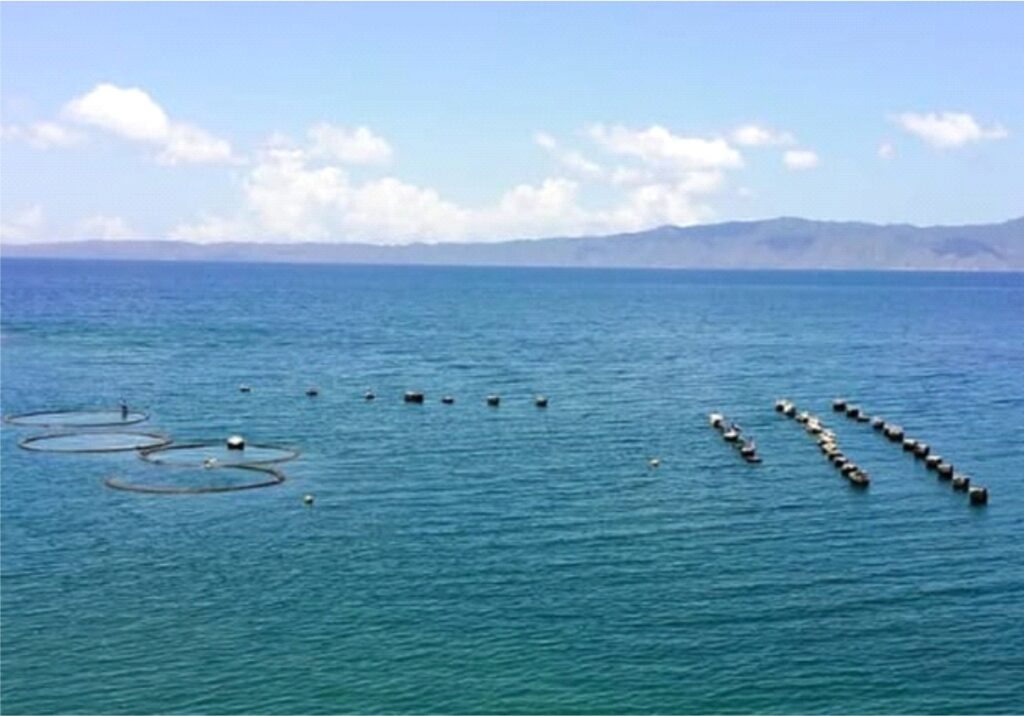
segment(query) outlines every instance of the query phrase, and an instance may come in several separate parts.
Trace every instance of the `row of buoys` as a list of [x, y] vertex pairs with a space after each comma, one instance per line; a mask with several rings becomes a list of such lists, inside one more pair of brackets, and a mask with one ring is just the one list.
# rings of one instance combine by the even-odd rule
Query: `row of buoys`
[[756, 445], [753, 439], [745, 439], [741, 437], [743, 431], [738, 424], [732, 421], [727, 422], [724, 414], [714, 412], [709, 415], [709, 424], [721, 433], [723, 440], [737, 448], [742, 458], [749, 464], [757, 464], [763, 461], [757, 453]]
[[[985, 505], [988, 501], [988, 492], [985, 487], [976, 485], [972, 487], [970, 478], [966, 475], [955, 471], [953, 465], [946, 461], [939, 455], [933, 453], [930, 445], [926, 442], [907, 436], [902, 426], [888, 422], [880, 416], [874, 416], [870, 421], [873, 429], [881, 433], [892, 442], [899, 443], [904, 451], [912, 453], [915, 458], [924, 460], [926, 468], [937, 473], [940, 480], [950, 481], [954, 490], [968, 493], [970, 505]], [[850, 406], [840, 397], [833, 401], [833, 409], [840, 410], [842, 405], [848, 417], [857, 417], [863, 414], [858, 407], [856, 415], [850, 415]]]
[[[797, 411], [795, 404], [787, 400], [777, 400], [775, 406], [777, 411], [795, 419], [799, 423], [803, 425], [807, 433], [814, 436], [821, 452], [852, 486], [864, 489], [870, 485], [870, 477], [868, 473], [846, 456], [840, 447], [835, 432], [828, 428], [818, 416], [806, 411]], [[846, 411], [848, 406], [834, 403], [833, 408], [838, 411]], [[861, 414], [858, 409], [857, 415]]]
[[[404, 402], [408, 403], [421, 404], [425, 403], [425, 394], [419, 391], [405, 391], [403, 398]], [[533, 397], [534, 405], [539, 408], [547, 408], [549, 403], [549, 398], [541, 393]], [[499, 407], [501, 402], [501, 395], [491, 394], [484, 399], [487, 405], [493, 407]], [[315, 386], [309, 386], [304, 393], [309, 397], [318, 397], [320, 393], [319, 388]], [[444, 395], [441, 399], [442, 404], [451, 405], [455, 403], [455, 398], [450, 395]], [[364, 400], [369, 401], [375, 400], [376, 394], [371, 390], [367, 390], [364, 394]], [[240, 384], [239, 391], [243, 393], [252, 393], [252, 388], [247, 384]]]

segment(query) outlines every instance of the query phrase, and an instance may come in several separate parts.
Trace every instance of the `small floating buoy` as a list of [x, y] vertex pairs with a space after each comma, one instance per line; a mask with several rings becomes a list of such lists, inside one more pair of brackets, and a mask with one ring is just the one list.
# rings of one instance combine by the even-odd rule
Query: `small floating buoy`
[[927, 457], [930, 451], [930, 446], [926, 443], [922, 442], [918, 442], [913, 451], [916, 457], [923, 458]]
[[926, 467], [930, 469], [936, 469], [942, 462], [941, 456], [934, 454], [926, 456], [925, 461]]
[[500, 404], [500, 396], [496, 395], [497, 394], [487, 395], [486, 402], [488, 406], [494, 407], [498, 407]]
[[871, 419], [871, 425], [874, 430], [881, 431], [885, 426], [885, 422], [883, 417], [877, 416]]
[[969, 497], [971, 505], [985, 505], [988, 501], [988, 492], [986, 488], [981, 486], [975, 486], [969, 488]]
[[409, 403], [424, 403], [424, 395], [422, 392], [414, 391], [407, 391], [404, 395], [404, 402]]
[[239, 435], [233, 435], [226, 439], [226, 446], [228, 450], [243, 450], [245, 447], [245, 439]]
[[776, 399], [774, 406], [775, 411], [780, 413], [784, 411], [787, 403], [787, 401], [783, 399]]
[[860, 414], [860, 408], [855, 405], [847, 405], [845, 412], [847, 417], [853, 418], [857, 418]]
[[217, 466], [218, 462], [215, 457], [207, 457], [203, 462], [203, 469], [211, 469]]
[[446, 405], [452, 405], [455, 401], [454, 396], [446, 395], [441, 398], [441, 402]]
[[953, 477], [954, 470], [952, 465], [948, 463], [942, 462], [936, 468], [939, 478], [943, 480], [949, 480]]
[[790, 402], [786, 406], [783, 412], [786, 416], [791, 417], [795, 417], [797, 410], [796, 405]]
[[811, 417], [810, 413], [806, 411], [803, 411], [796, 415], [796, 420], [798, 423], [805, 424], [809, 421]]
[[651, 458], [648, 462], [649, 468], [655, 469], [660, 466], [661, 462], [659, 458]]
[[911, 438], [905, 438], [902, 443], [903, 450], [909, 452], [915, 450], [917, 445], [917, 441]]
[[724, 415], [716, 412], [709, 413], [709, 422], [712, 427], [719, 429], [723, 428], [724, 420]]
[[722, 436], [725, 441], [730, 442], [736, 442], [739, 438], [740, 433], [735, 427], [731, 427], [724, 432]]
[[851, 462], [847, 462], [842, 466], [841, 471], [843, 475], [848, 477], [849, 475], [859, 471], [859, 467], [855, 463]]
[[885, 434], [891, 441], [896, 442], [901, 441], [904, 436], [904, 431], [902, 427], [898, 425], [886, 425]]
[[303, 503], [308, 506], [313, 506], [315, 499], [312, 494], [305, 494], [303, 498]]
[[967, 476], [957, 472], [952, 479], [952, 486], [954, 490], [964, 492], [968, 490], [970, 486], [970, 478]]
[[842, 470], [847, 464], [851, 464], [843, 454], [839, 453], [832, 458], [833, 465], [838, 469]]
[[870, 484], [870, 478], [868, 474], [860, 470], [856, 470], [846, 475], [847, 480], [854, 486], [864, 488], [868, 487]]
[[371, 401], [375, 399], [375, 393], [371, 390], [367, 390], [364, 394], [364, 400], [369, 401]]
[[869, 422], [870, 418], [866, 413], [862, 411], [856, 417], [856, 421], [862, 423]]
[[251, 392], [251, 388], [249, 385], [245, 384], [241, 384], [240, 386], [239, 384], [239, 391], [243, 393], [249, 393]]
[[847, 407], [847, 403], [845, 399], [839, 398], [833, 399], [832, 406], [833, 410], [837, 412], [844, 412]]
[[548, 405], [548, 398], [543, 395], [539, 395], [534, 398], [534, 403], [536, 407], [541, 408], [546, 408]]
[[311, 397], [315, 397], [319, 395], [319, 389], [314, 386], [310, 386], [305, 392], [306, 396]]

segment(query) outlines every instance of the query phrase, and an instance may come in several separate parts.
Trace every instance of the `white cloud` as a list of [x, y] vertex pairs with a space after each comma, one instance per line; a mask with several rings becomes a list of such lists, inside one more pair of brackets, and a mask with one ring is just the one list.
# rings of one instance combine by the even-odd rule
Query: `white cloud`
[[908, 112], [897, 115], [895, 122], [906, 131], [915, 135], [930, 145], [941, 149], [956, 148], [972, 142], [1001, 139], [1008, 136], [1007, 130], [998, 123], [987, 127], [982, 126], [969, 113], [948, 112], [923, 114]]
[[[725, 184], [725, 169], [740, 166], [743, 160], [725, 141], [678, 137], [660, 128], [631, 133], [623, 128], [596, 131], [594, 142], [609, 154], [634, 160], [637, 166], [618, 166], [609, 171], [577, 150], [563, 149], [558, 139], [540, 131], [533, 140], [553, 156], [567, 176], [550, 176], [538, 182], [518, 184], [483, 206], [469, 207], [447, 199], [434, 189], [408, 183], [393, 175], [355, 182], [344, 165], [356, 160], [383, 159], [384, 152], [350, 152], [347, 142], [360, 132], [317, 124], [307, 134], [307, 144], [298, 144], [284, 135], [273, 135], [256, 155], [243, 180], [243, 203], [237, 213], [225, 216], [204, 216], [198, 222], [178, 225], [168, 234], [171, 238], [201, 241], [237, 239], [283, 241], [352, 241], [387, 244], [415, 241], [479, 241], [632, 231], [663, 224], [692, 224], [713, 217], [714, 211], [703, 198], [719, 193]], [[581, 201], [585, 181], [626, 189], [609, 206], [590, 209]], [[360, 146], [391, 147], [368, 128], [362, 128]]]
[[776, 130], [756, 124], [748, 124], [735, 129], [732, 134], [732, 141], [741, 146], [782, 146], [795, 144], [795, 138], [789, 133]]
[[819, 157], [815, 152], [808, 150], [787, 150], [783, 156], [783, 162], [786, 167], [792, 171], [797, 171], [808, 170], [816, 168], [820, 163]]
[[25, 126], [13, 125], [6, 125], [0, 128], [0, 135], [6, 140], [23, 140], [31, 146], [38, 149], [48, 149], [54, 147], [66, 147], [75, 145], [82, 141], [83, 137], [79, 132], [58, 123], [49, 121], [42, 121]]
[[117, 240], [139, 238], [138, 233], [134, 231], [122, 217], [116, 216], [96, 215], [84, 219], [78, 223], [75, 234], [84, 239]]
[[610, 153], [635, 157], [649, 164], [672, 168], [682, 171], [713, 168], [737, 168], [743, 165], [742, 155], [722, 138], [709, 139], [675, 135], [665, 128], [655, 125], [643, 130], [633, 130], [620, 126], [608, 127], [598, 124], [589, 128], [589, 136]]
[[138, 88], [123, 88], [107, 83], [101, 83], [86, 94], [68, 102], [64, 109], [65, 116], [81, 123], [101, 128], [132, 140], [162, 142], [170, 131], [170, 121], [164, 110], [145, 92]]
[[8, 220], [0, 222], [0, 240], [10, 242], [30, 241], [39, 237], [41, 230], [45, 224], [45, 220], [41, 206], [35, 205], [24, 209]]
[[353, 129], [321, 122], [311, 127], [308, 134], [312, 144], [311, 152], [316, 155], [327, 157], [345, 164], [385, 164], [391, 160], [393, 151], [389, 143], [366, 127], [362, 126]]
[[171, 121], [164, 109], [141, 88], [124, 88], [103, 82], [84, 95], [67, 102], [62, 115], [73, 121], [110, 132], [125, 139], [157, 145], [162, 148], [157, 157], [158, 161], [168, 164], [191, 163], [227, 163], [235, 161], [230, 144], [193, 125]]
[[894, 158], [896, 154], [895, 146], [892, 143], [884, 142], [879, 145], [877, 153], [880, 159], [889, 160]]

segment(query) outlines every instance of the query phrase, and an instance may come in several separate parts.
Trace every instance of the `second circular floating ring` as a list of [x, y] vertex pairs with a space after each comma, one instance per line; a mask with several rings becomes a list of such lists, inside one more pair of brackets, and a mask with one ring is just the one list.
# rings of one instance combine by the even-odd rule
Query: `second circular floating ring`
[[229, 449], [224, 442], [211, 440], [151, 447], [140, 451], [140, 457], [149, 462], [162, 465], [184, 467], [206, 467], [261, 466], [281, 463], [295, 459], [300, 455], [298, 450], [281, 446], [262, 444], [248, 444], [242, 449]]

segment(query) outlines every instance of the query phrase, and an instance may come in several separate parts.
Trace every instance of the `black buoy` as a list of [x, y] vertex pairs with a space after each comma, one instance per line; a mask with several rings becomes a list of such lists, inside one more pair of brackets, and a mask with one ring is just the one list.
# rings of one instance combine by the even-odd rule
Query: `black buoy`
[[446, 395], [441, 398], [441, 402], [446, 405], [454, 404], [455, 400], [453, 396]]
[[941, 456], [934, 454], [929, 454], [925, 459], [925, 463], [927, 468], [932, 469], [936, 469], [942, 461]]
[[239, 391], [243, 393], [249, 393], [251, 392], [251, 388], [249, 385], [245, 384], [241, 384], [240, 386], [239, 384]]
[[917, 445], [916, 439], [908, 438], [904, 438], [902, 442], [902, 446], [904, 451], [910, 452], [915, 450]]
[[546, 408], [548, 405], [548, 398], [543, 395], [539, 395], [534, 398], [534, 403], [536, 407], [541, 408]]
[[914, 453], [916, 457], [923, 458], [927, 457], [930, 451], [930, 446], [926, 443], [922, 442], [918, 442], [914, 449]]
[[845, 399], [839, 398], [833, 399], [832, 406], [833, 410], [837, 412], [842, 412], [846, 411], [847, 407], [847, 403]]
[[319, 395], [319, 390], [317, 387], [313, 386], [306, 389], [305, 394], [309, 397], [315, 397]]
[[949, 480], [952, 478], [954, 471], [953, 467], [950, 463], [940, 462], [936, 468], [939, 478], [943, 480]]
[[847, 479], [854, 487], [867, 488], [870, 484], [870, 478], [868, 474], [860, 470], [856, 470], [845, 475]]
[[969, 487], [969, 497], [971, 505], [985, 505], [988, 501], [988, 493], [987, 488], [980, 486]]
[[487, 396], [486, 401], [487, 405], [494, 407], [498, 407], [500, 404], [500, 395], [492, 394]]
[[877, 416], [871, 420], [871, 425], [873, 429], [880, 431], [884, 429], [885, 425], [884, 418]]
[[424, 401], [424, 395], [422, 392], [414, 391], [406, 391], [404, 395], [404, 402], [409, 403], [415, 403], [422, 404]]
[[239, 435], [232, 435], [226, 439], [226, 446], [228, 450], [244, 450], [245, 446], [245, 439]]
[[967, 476], [957, 472], [952, 479], [952, 486], [954, 490], [964, 492], [968, 491], [970, 484], [970, 478]]
[[371, 390], [367, 390], [364, 394], [364, 399], [367, 401], [371, 401], [375, 399], [375, 393]]

